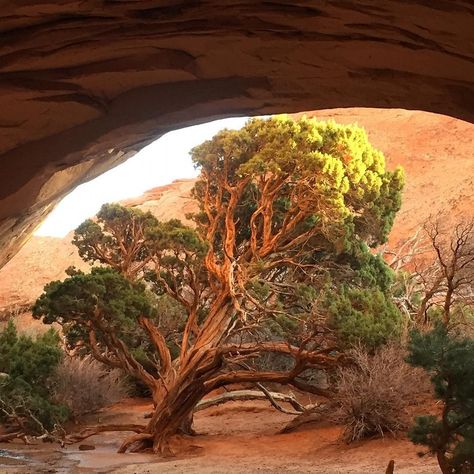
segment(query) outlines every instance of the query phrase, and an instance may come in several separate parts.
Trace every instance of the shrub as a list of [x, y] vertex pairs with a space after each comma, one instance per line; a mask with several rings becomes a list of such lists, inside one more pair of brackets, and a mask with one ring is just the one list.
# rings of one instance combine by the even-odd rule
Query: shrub
[[11, 319], [7, 326], [0, 334], [0, 371], [3, 375], [0, 380], [0, 422], [11, 425], [27, 434], [38, 435], [52, 430], [67, 419], [67, 409], [63, 405], [51, 401], [49, 395], [49, 382], [63, 355], [59, 344], [60, 340], [58, 334], [52, 329], [34, 339], [28, 336], [18, 334]]
[[76, 418], [99, 409], [123, 399], [129, 392], [129, 388], [125, 382], [121, 370], [109, 370], [103, 365], [88, 355], [84, 358], [74, 357], [65, 357], [56, 369], [51, 385], [52, 398], [59, 404], [67, 406], [72, 417]]
[[328, 309], [329, 323], [336, 331], [342, 343], [350, 346], [360, 344], [372, 351], [383, 344], [400, 337], [402, 328], [402, 315], [394, 303], [380, 290], [376, 288], [353, 288], [343, 287], [338, 294], [332, 293], [328, 294], [326, 304]]
[[393, 343], [379, 348], [372, 356], [361, 347], [353, 349], [350, 354], [354, 363], [350, 366], [340, 369], [338, 376], [336, 403], [340, 406], [334, 415], [334, 420], [344, 425], [343, 437], [345, 441], [352, 442], [363, 438], [386, 433], [394, 433], [407, 428], [409, 424], [409, 417], [406, 409], [416, 399], [416, 395], [430, 387], [422, 371], [413, 368], [404, 361], [404, 351]]
[[415, 424], [409, 432], [410, 439], [416, 444], [427, 446], [430, 453], [436, 454], [442, 473], [474, 473], [474, 340], [450, 333], [440, 322], [432, 331], [425, 333], [414, 331], [411, 336], [408, 361], [413, 366], [423, 368], [431, 377], [431, 381], [434, 387], [435, 395], [443, 404], [441, 416], [423, 416], [417, 417]]

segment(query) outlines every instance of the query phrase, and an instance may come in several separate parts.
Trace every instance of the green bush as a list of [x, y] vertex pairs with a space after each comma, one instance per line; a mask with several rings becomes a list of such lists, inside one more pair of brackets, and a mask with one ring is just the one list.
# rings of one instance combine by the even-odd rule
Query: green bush
[[30, 337], [18, 334], [12, 320], [0, 334], [0, 371], [2, 375], [0, 382], [0, 422], [5, 424], [12, 425], [26, 433], [36, 435], [45, 433], [66, 420], [68, 414], [67, 409], [63, 406], [52, 402], [49, 397], [49, 382], [62, 357], [62, 352], [59, 345], [60, 341], [58, 334], [52, 329], [34, 339]]
[[396, 339], [400, 336], [402, 327], [402, 315], [390, 298], [377, 288], [352, 288], [344, 287], [338, 292], [328, 292], [325, 303], [329, 316], [329, 323], [335, 330], [342, 343], [348, 346], [356, 344], [361, 344], [369, 350], [373, 350], [387, 342]]
[[422, 368], [430, 374], [436, 398], [442, 401], [443, 405], [441, 416], [435, 416], [429, 415], [417, 417], [415, 424], [409, 432], [410, 439], [416, 444], [423, 445], [428, 448], [429, 452], [436, 455], [443, 473], [474, 473], [474, 340], [451, 334], [440, 322], [433, 330], [424, 334], [418, 331], [412, 333], [409, 348], [410, 352], [407, 360], [411, 365]]

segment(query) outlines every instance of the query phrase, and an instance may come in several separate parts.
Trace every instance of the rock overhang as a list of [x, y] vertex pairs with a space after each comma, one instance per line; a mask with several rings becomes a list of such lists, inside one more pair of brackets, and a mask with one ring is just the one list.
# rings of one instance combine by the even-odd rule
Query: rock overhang
[[444, 114], [474, 122], [474, 35], [473, 30], [474, 4], [460, 0], [356, 1], [283, 1], [256, 2], [252, 0], [161, 1], [143, 0], [114, 2], [94, 0], [57, 2], [22, 0], [1, 7], [0, 32], [0, 265], [9, 258], [50, 210], [70, 189], [118, 164], [167, 131], [206, 120], [232, 115], [251, 115], [356, 106], [416, 109]]

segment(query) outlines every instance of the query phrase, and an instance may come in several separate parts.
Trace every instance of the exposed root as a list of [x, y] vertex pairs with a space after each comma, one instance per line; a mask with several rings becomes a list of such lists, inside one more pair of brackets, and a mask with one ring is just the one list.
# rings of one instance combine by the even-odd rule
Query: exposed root
[[394, 468], [395, 464], [394, 460], [390, 460], [387, 467], [385, 474], [394, 474]]
[[117, 453], [125, 453], [131, 445], [137, 444], [136, 448], [130, 450], [133, 452], [142, 451], [146, 449], [146, 445], [142, 442], [152, 439], [152, 435], [148, 433], [139, 433], [131, 436], [124, 440], [119, 449]]
[[305, 424], [316, 422], [320, 421], [326, 413], [328, 413], [335, 404], [322, 404], [310, 407], [309, 407], [302, 413], [301, 413], [292, 420], [281, 430], [280, 429], [280, 433], [288, 433], [293, 431]]
[[162, 436], [161, 436], [154, 438], [153, 449], [153, 453], [165, 458], [174, 457], [175, 453], [171, 450], [169, 437], [168, 439]]
[[145, 426], [141, 425], [131, 424], [129, 425], [101, 425], [97, 426], [89, 427], [78, 433], [68, 436], [65, 440], [65, 444], [73, 444], [77, 442], [81, 441], [95, 435], [99, 433], [111, 431], [130, 431], [140, 433], [145, 430]]

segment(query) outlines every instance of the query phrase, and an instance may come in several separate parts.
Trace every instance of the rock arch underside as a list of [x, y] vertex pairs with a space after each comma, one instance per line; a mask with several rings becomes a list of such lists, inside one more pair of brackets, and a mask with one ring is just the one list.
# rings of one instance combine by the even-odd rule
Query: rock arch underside
[[250, 115], [352, 106], [417, 109], [444, 114], [470, 122], [474, 122], [474, 3], [469, 0], [355, 0], [280, 0], [266, 1], [244, 0], [85, 0], [81, 1], [10, 0], [0, 2], [0, 265], [8, 260], [60, 198], [76, 186], [123, 161], [170, 129], [225, 116]]

